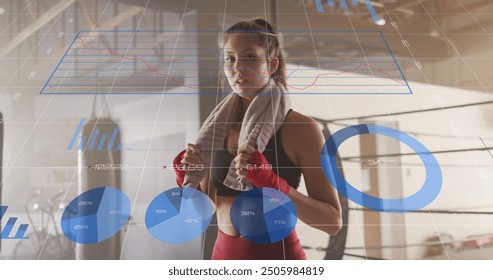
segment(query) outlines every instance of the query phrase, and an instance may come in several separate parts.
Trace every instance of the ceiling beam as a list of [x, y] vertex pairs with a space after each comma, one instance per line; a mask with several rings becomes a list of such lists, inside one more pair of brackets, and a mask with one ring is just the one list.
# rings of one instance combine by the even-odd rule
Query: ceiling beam
[[[27, 6], [26, 6], [29, 11], [29, 12], [31, 16], [33, 20], [34, 18], [34, 20], [38, 18], [39, 14], [34, 11], [31, 5], [32, 3], [33, 2], [28, 2], [29, 0], [24, 1], [26, 2]], [[39, 6], [39, 2], [37, 0], [35, 3], [36, 6]]]
[[[140, 5], [142, 7], [147, 6], [147, 9], [152, 10], [157, 10], [167, 12], [182, 14], [184, 12], [185, 2], [187, 1], [179, 0], [165, 0], [167, 1], [159, 0], [150, 0], [147, 4], [146, 1], [124, 0], [119, 0], [116, 2], [126, 4], [134, 6]], [[202, 4], [206, 6], [208, 5], [212, 5], [210, 0], [205, 1], [195, 1], [199, 3], [197, 4]], [[223, 2], [220, 3], [223, 4]], [[188, 12], [190, 11], [185, 11]]]
[[[375, 7], [383, 9], [388, 13], [394, 12], [395, 11], [403, 13], [408, 15], [412, 15], [414, 14], [414, 10], [408, 8], [411, 8], [418, 4], [419, 4], [419, 2], [415, 0], [408, 0], [408, 2], [400, 3], [393, 4], [395, 3], [384, 4], [381, 2], [370, 1], [371, 4]], [[362, 17], [363, 20], [367, 20], [371, 18], [371, 15], [367, 15]], [[366, 5], [366, 0], [358, 0], [361, 2], [359, 3], [365, 3]], [[429, 0], [425, 0], [423, 1], [427, 1]]]
[[[115, 17], [110, 19], [98, 27], [91, 29], [95, 31], [100, 30], [109, 30], [113, 29], [119, 25], [119, 24], [123, 23], [137, 15], [142, 13], [145, 8], [137, 6], [133, 6], [122, 12]], [[68, 44], [53, 54], [50, 58], [60, 58], [66, 51], [69, 48], [70, 44]], [[44, 63], [43, 63], [38, 66], [42, 68], [52, 59], [49, 59]], [[86, 40], [89, 42], [96, 36], [92, 36]]]
[[385, 8], [386, 7], [388, 12], [401, 11], [404, 9], [413, 8], [414, 6], [419, 5], [419, 1], [413, 0], [409, 0], [405, 1], [401, 1], [394, 3], [385, 4]]
[[486, 0], [479, 2], [466, 6], [462, 5], [454, 10], [448, 12], [453, 13], [459, 13], [465, 11], [463, 10], [471, 11], [475, 11], [485, 9], [492, 7], [493, 7], [493, 1], [489, 0]]
[[[401, 12], [407, 14], [414, 14], [414, 11], [411, 9], [407, 9], [415, 5], [416, 0], [410, 0], [410, 1], [406, 3], [392, 4], [394, 3], [388, 4], [384, 4], [380, 2], [374, 1], [370, 1], [370, 4], [374, 6], [375, 7], [381, 8], [386, 7], [388, 12], [395, 11]], [[365, 4], [366, 4], [366, 0], [359, 0], [360, 3]], [[393, 7], [388, 8], [388, 6], [392, 6]]]
[[[447, 11], [441, 11], [447, 13], [440, 16], [440, 20], [444, 20], [450, 18], [463, 15], [463, 13], [465, 10], [469, 12], [473, 12], [478, 10], [487, 9], [491, 7], [493, 7], [493, 1], [489, 0], [484, 0], [480, 2], [479, 2], [466, 6], [461, 5], [461, 6], [453, 10]], [[435, 27], [434, 26], [432, 21], [419, 21], [418, 23], [414, 22], [408, 25], [416, 30], [424, 25], [431, 24], [431, 27]], [[424, 2], [426, 1], [421, 0], [417, 0], [415, 1], [419, 3], [420, 1]]]
[[87, 2], [81, 1], [79, 1], [79, 4], [85, 19], [87, 24], [88, 24], [91, 29], [94, 29], [96, 24], [96, 21], [90, 18], [90, 16], [86, 4], [87, 6]]
[[27, 27], [10, 41], [6, 44], [0, 49], [0, 58], [4, 56], [14, 49], [46, 24], [52, 20], [77, 0], [62, 0], [56, 4], [50, 9], [47, 11], [40, 17]]
[[454, 33], [459, 34], [469, 34], [471, 30], [477, 29], [481, 27], [487, 27], [493, 24], [493, 18], [490, 18], [490, 19], [482, 21], [478, 21], [472, 24], [452, 30]]
[[115, 17], [107, 21], [103, 24], [98, 27], [95, 28], [95, 30], [108, 30], [112, 29], [116, 27], [120, 24], [132, 18], [137, 15], [142, 13], [144, 11], [144, 7], [134, 6], [132, 6]]

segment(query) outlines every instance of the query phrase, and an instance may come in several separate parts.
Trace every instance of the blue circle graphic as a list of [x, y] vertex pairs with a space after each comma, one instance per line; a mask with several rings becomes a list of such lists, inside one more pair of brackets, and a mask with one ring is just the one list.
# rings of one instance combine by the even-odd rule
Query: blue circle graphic
[[166, 191], [157, 196], [150, 204], [147, 209], [145, 217], [146, 226], [150, 233], [157, 239], [163, 242], [175, 244], [188, 242], [200, 236], [208, 227], [212, 219], [215, 210], [209, 197], [200, 191], [192, 188], [184, 187], [186, 188], [173, 188]]
[[101, 242], [115, 235], [127, 222], [130, 216], [130, 211], [131, 207], [129, 198], [121, 191], [111, 187], [98, 187], [85, 192], [81, 194], [71, 201], [62, 215], [61, 226], [63, 233], [71, 240], [77, 243], [90, 244]]
[[287, 195], [273, 188], [253, 188], [252, 190], [241, 193], [235, 200], [231, 208], [230, 214], [232, 225], [239, 234], [248, 240], [255, 243], [266, 244], [270, 244], [280, 241], [289, 235], [295, 227], [297, 222], [297, 211], [295, 205]]
[[[442, 184], [442, 173], [437, 161], [430, 151], [425, 146], [415, 139], [407, 134], [392, 128], [376, 125], [356, 125], [341, 129], [332, 135], [325, 143], [321, 153], [321, 161], [324, 172], [326, 176], [331, 183], [338, 191], [349, 199], [358, 204], [377, 211], [388, 212], [406, 212], [418, 210], [428, 205], [437, 197], [440, 192]], [[361, 134], [376, 134], [390, 137], [402, 142], [412, 148], [421, 159], [425, 167], [426, 173], [426, 178], [422, 188], [412, 195], [399, 199], [384, 199], [366, 194], [357, 189], [347, 182], [337, 168], [336, 161], [336, 153], [340, 145], [346, 140], [352, 137]]]

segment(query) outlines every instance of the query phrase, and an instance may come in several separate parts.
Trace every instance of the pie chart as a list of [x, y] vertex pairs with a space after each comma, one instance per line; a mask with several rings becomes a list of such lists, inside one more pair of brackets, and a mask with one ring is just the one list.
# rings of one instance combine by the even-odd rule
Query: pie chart
[[71, 201], [65, 210], [62, 216], [61, 227], [64, 234], [71, 240], [77, 243], [88, 244], [94, 244], [105, 240], [116, 234], [127, 222], [130, 216], [130, 211], [131, 207], [129, 198], [121, 191], [111, 187], [98, 187], [85, 192], [81, 194]]
[[173, 188], [162, 193], [155, 198], [150, 204], [146, 212], [145, 220], [146, 226], [150, 233], [157, 239], [163, 242], [175, 244], [185, 243], [195, 239], [203, 233], [209, 225], [212, 219], [215, 210], [209, 197], [200, 191], [186, 187], [184, 188]]
[[266, 244], [270, 244], [280, 241], [289, 235], [295, 227], [297, 222], [297, 212], [294, 204], [287, 195], [273, 188], [257, 188], [242, 193], [236, 198], [232, 205], [230, 215], [233, 226], [238, 233], [245, 238], [255, 243]]

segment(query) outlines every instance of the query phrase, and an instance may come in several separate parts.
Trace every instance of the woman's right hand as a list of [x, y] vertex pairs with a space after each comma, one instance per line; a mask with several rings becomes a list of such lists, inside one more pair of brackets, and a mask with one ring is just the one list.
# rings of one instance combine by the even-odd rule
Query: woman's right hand
[[200, 151], [197, 145], [192, 144], [188, 142], [186, 151], [184, 157], [180, 162], [186, 166], [185, 172], [193, 171], [200, 171], [200, 166], [203, 170], [203, 167], [204, 163], [201, 157]]
[[187, 149], [179, 153], [175, 158], [173, 162], [173, 168], [175, 171], [177, 184], [181, 187], [184, 183], [185, 175], [188, 172], [200, 171], [204, 169], [204, 165], [203, 161], [201, 157], [200, 151], [197, 145], [191, 144], [187, 144]]

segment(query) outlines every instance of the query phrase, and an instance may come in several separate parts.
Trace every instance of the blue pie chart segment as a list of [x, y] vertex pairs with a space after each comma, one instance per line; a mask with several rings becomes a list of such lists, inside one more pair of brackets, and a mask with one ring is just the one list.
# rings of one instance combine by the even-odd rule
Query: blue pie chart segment
[[129, 198], [123, 192], [111, 187], [99, 187], [82, 193], [69, 203], [62, 216], [61, 226], [64, 234], [71, 240], [78, 243], [87, 244], [92, 244], [101, 242], [115, 235], [127, 222], [130, 216], [131, 207]]
[[[151, 228], [178, 215], [180, 210], [179, 204], [178, 202], [178, 206], [175, 201], [178, 200], [174, 197], [172, 197], [169, 192], [167, 195], [163, 195], [164, 193], [154, 199], [148, 207], [146, 213], [146, 224], [147, 228]], [[181, 192], [177, 192], [179, 196], [176, 198], [180, 199]]]
[[294, 204], [287, 195], [273, 188], [255, 188], [249, 191], [241, 193], [234, 201], [230, 213], [233, 226], [238, 233], [245, 238], [255, 243], [265, 244], [269, 244], [281, 241], [289, 235], [295, 227], [297, 222], [297, 212]]
[[62, 220], [62, 228], [65, 235], [71, 240], [77, 243], [89, 244], [93, 244], [98, 242], [97, 217], [96, 215], [89, 215]]
[[146, 212], [145, 220], [146, 226], [150, 233], [157, 239], [166, 243], [176, 244], [185, 243], [195, 239], [205, 231], [211, 222], [214, 212], [214, 208], [209, 197], [200, 191], [188, 187], [184, 188], [174, 188], [166, 191], [157, 196], [150, 204]]

